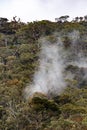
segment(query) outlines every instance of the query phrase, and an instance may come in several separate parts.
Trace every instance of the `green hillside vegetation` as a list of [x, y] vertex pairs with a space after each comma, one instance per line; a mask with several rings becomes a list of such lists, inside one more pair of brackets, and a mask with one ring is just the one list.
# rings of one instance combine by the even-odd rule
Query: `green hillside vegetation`
[[62, 40], [64, 49], [68, 53], [69, 48], [71, 51], [71, 56], [69, 51], [69, 56], [67, 60], [74, 59], [76, 55], [72, 55], [73, 51], [71, 45], [72, 43], [70, 37], [68, 37], [68, 34], [74, 34], [71, 32], [79, 31], [79, 37], [76, 41], [75, 49], [79, 52], [82, 47], [83, 51], [83, 55], [87, 58], [87, 17], [82, 18], [75, 18], [75, 20], [71, 21], [64, 20], [64, 17], [60, 17], [57, 22], [53, 22], [46, 20], [24, 23], [19, 20], [17, 21], [15, 16], [11, 22], [6, 18], [0, 18], [0, 130], [87, 130], [87, 79], [83, 79], [84, 75], [84, 71], [87, 72], [87, 68], [80, 68], [77, 66], [72, 65], [68, 65], [65, 69], [65, 74], [70, 73], [74, 74], [74, 79], [70, 81], [67, 77], [66, 82], [68, 82], [66, 89], [64, 90], [62, 94], [55, 96], [55, 95], [51, 98], [41, 93], [36, 93], [30, 98], [27, 101], [24, 96], [24, 90], [26, 86], [32, 83], [34, 74], [38, 68], [39, 64], [39, 54], [41, 47], [41, 41], [40, 39], [44, 37], [53, 44], [53, 43], [57, 41], [57, 37], [60, 36]]

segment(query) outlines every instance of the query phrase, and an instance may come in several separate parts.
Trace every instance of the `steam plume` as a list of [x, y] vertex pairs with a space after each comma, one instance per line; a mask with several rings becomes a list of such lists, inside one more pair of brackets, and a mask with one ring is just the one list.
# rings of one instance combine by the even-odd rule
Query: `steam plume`
[[[86, 43], [81, 40], [80, 37], [79, 31], [74, 31], [69, 34], [67, 34], [67, 36], [70, 40], [70, 45], [68, 48], [64, 48], [64, 45], [62, 41], [61, 42], [62, 37], [61, 35], [61, 39], [58, 35], [58, 42], [52, 43], [51, 44], [52, 40], [51, 38], [51, 42], [44, 40], [42, 41], [41, 48], [39, 63], [38, 71], [36, 71], [34, 75], [33, 82], [32, 84], [26, 87], [25, 92], [26, 98], [28, 98], [34, 94], [35, 92], [39, 92], [45, 94], [50, 97], [55, 96], [61, 93], [68, 84], [69, 83], [65, 83], [69, 80], [66, 79], [72, 80], [72, 82], [75, 78], [77, 82], [77, 86], [74, 87], [82, 86], [84, 81], [85, 85], [87, 84], [86, 80], [87, 78], [87, 62], [86, 53], [85, 53], [87, 49], [85, 46], [86, 46]], [[76, 70], [72, 72], [72, 66], [68, 72], [66, 68], [70, 66], [68, 65], [76, 66], [77, 68], [77, 72]], [[70, 86], [72, 87], [71, 83]], [[56, 35], [55, 37], [57, 37]]]
[[26, 91], [26, 97], [28, 97], [32, 95], [32, 94], [36, 92], [40, 92], [45, 94], [49, 96], [52, 95], [61, 93], [61, 91], [65, 88], [65, 84], [63, 76], [64, 65], [62, 57], [62, 51], [63, 53], [62, 48], [63, 50], [61, 42], [59, 42], [51, 44], [51, 43], [47, 41], [43, 41], [40, 54], [40, 65], [38, 71], [35, 73], [34, 78], [32, 85], [28, 86], [25, 91]]

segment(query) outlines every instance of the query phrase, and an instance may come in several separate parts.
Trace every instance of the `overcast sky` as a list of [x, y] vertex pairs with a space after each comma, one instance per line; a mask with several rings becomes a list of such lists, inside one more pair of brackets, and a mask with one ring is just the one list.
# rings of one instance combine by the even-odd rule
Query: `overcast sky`
[[47, 19], [48, 20], [54, 21], [55, 19], [55, 18], [65, 15], [69, 15], [71, 18], [72, 19], [77, 16], [82, 16], [87, 15], [87, 0], [0, 0], [0, 17], [5, 17], [9, 19], [12, 19], [14, 15], [15, 16], [20, 17], [21, 21], [26, 22], [34, 21], [39, 20]]

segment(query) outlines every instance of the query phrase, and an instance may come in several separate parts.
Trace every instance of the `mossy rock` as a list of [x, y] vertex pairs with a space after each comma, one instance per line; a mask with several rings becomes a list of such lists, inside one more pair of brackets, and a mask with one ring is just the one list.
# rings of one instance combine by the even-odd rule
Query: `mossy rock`
[[57, 111], [60, 113], [60, 111], [57, 104], [52, 100], [48, 100], [46, 96], [43, 94], [39, 93], [35, 93], [32, 98], [31, 103], [32, 105], [33, 103], [33, 107], [38, 110], [44, 110], [42, 109], [46, 110]]

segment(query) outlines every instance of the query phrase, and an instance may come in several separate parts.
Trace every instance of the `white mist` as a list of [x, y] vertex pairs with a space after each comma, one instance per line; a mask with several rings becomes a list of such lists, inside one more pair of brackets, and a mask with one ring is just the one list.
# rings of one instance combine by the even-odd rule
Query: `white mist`
[[61, 93], [61, 91], [65, 88], [65, 84], [63, 76], [64, 67], [63, 63], [62, 54], [63, 50], [61, 42], [57, 43], [54, 43], [52, 44], [46, 41], [47, 42], [43, 42], [42, 45], [40, 55], [40, 64], [38, 68], [38, 69], [37, 73], [36, 71], [34, 76], [33, 83], [29, 86], [27, 86], [25, 90], [26, 96], [26, 98], [30, 97], [32, 95], [36, 92], [44, 93], [45, 94], [49, 96], [53, 95], [57, 95], [57, 94]]

